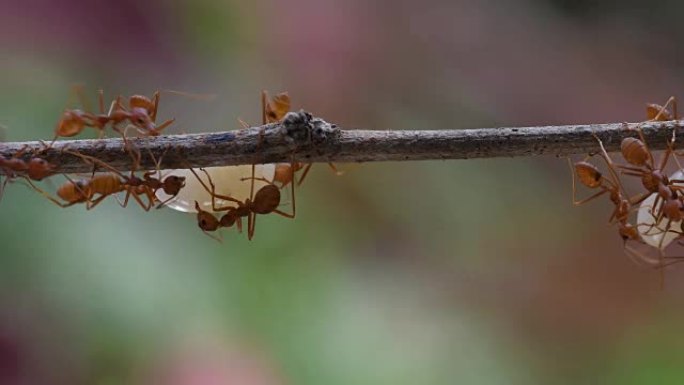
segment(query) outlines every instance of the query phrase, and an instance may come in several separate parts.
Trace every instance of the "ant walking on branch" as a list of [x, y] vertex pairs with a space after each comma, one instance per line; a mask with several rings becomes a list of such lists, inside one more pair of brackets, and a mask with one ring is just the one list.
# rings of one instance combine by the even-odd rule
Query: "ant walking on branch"
[[81, 86], [76, 86], [71, 90], [77, 97], [85, 110], [75, 109], [66, 109], [58, 123], [55, 130], [55, 136], [50, 146], [60, 137], [71, 137], [77, 135], [87, 127], [92, 127], [98, 131], [98, 137], [102, 138], [108, 124], [126, 140], [126, 135], [129, 125], [122, 129], [120, 125], [127, 122], [136, 129], [138, 133], [144, 136], [157, 136], [167, 127], [173, 123], [176, 119], [170, 119], [158, 125], [156, 123], [157, 112], [160, 96], [160, 91], [156, 91], [151, 98], [141, 95], [134, 95], [128, 98], [128, 107], [124, 106], [122, 95], [117, 97], [110, 105], [109, 110], [105, 113], [104, 90], [98, 90], [98, 98], [99, 114], [91, 113]]

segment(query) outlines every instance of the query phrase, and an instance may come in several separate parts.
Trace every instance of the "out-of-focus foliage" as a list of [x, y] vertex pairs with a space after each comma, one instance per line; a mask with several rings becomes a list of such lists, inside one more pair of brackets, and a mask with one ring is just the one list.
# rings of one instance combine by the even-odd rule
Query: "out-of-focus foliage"
[[[208, 384], [665, 383], [676, 383], [684, 374], [681, 363], [681, 269], [668, 270], [666, 291], [658, 292], [658, 274], [637, 268], [623, 255], [616, 229], [606, 225], [611, 206], [602, 200], [574, 209], [570, 202], [570, 177], [564, 159], [538, 158], [344, 165], [345, 175], [339, 178], [317, 165], [297, 194], [297, 218], [260, 217], [253, 242], [232, 229], [220, 245], [199, 232], [193, 217], [165, 209], [147, 213], [133, 206], [123, 210], [112, 200], [87, 213], [81, 206], [62, 210], [18, 183], [8, 186], [0, 206], [0, 384]], [[455, 128], [644, 120], [644, 102], [661, 102], [679, 93], [682, 37], [675, 22], [658, 22], [682, 13], [678, 2], [656, 9], [621, 2], [595, 7], [588, 2], [513, 1], [496, 3], [475, 1], [238, 1], [112, 2], [38, 0], [3, 4], [0, 14], [0, 124], [7, 126], [5, 140], [50, 139], [72, 84], [84, 82], [94, 105], [96, 88], [104, 88], [108, 97], [166, 89], [221, 95], [213, 103], [164, 94], [159, 118], [177, 117], [170, 133], [238, 128], [237, 119], [259, 122], [259, 90], [289, 91], [296, 108], [304, 108], [343, 126], [374, 129]]]

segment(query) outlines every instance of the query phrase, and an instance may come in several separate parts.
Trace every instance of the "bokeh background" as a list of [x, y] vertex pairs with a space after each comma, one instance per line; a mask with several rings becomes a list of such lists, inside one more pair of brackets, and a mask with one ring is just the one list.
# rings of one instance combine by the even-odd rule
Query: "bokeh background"
[[[565, 159], [540, 158], [339, 165], [347, 174], [338, 178], [324, 166], [316, 166], [298, 193], [297, 218], [260, 217], [254, 240], [228, 230], [221, 245], [199, 232], [194, 217], [168, 210], [146, 213], [134, 206], [122, 209], [112, 200], [87, 213], [82, 206], [62, 210], [20, 184], [9, 185], [0, 204], [0, 384], [142, 384], [179, 385], [382, 384], [681, 383], [684, 373], [682, 267], [667, 270], [665, 290], [660, 290], [658, 273], [635, 265], [624, 254], [616, 229], [606, 224], [611, 208], [606, 199], [572, 207], [570, 177]], [[0, 1], [0, 120], [6, 141], [50, 139], [73, 83], [84, 83], [94, 105], [96, 89], [103, 88], [109, 97], [169, 89], [219, 95], [210, 102], [164, 94], [159, 119], [178, 118], [169, 132], [198, 132], [238, 128], [237, 119], [259, 122], [259, 90], [289, 91], [296, 108], [304, 108], [346, 128], [386, 129], [457, 128], [632, 121], [644, 120], [644, 102], [663, 102], [671, 95], [681, 96], [684, 37], [680, 23], [681, 2], [529, 0], [501, 1], [369, 1], [363, 0], [217, 1], [205, 0], [149, 1]]]

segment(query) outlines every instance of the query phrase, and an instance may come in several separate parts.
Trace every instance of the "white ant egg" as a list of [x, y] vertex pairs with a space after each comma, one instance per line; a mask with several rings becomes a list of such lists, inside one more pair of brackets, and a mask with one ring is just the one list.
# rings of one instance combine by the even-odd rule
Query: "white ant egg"
[[[205, 168], [216, 188], [215, 193], [232, 197], [240, 201], [245, 201], [250, 195], [251, 179], [241, 180], [241, 178], [252, 178], [252, 165], [247, 165], [235, 166], [211, 167]], [[163, 170], [163, 176], [173, 175], [185, 177], [185, 187], [181, 189], [177, 196], [164, 205], [168, 207], [182, 212], [196, 213], [195, 200], [199, 203], [202, 210], [213, 212], [211, 196], [189, 169]], [[255, 165], [255, 177], [272, 181], [275, 173], [275, 164]], [[171, 197], [160, 188], [156, 193], [158, 199], [163, 202]], [[198, 169], [194, 171], [200, 176], [206, 185], [210, 188], [206, 174]], [[267, 183], [263, 181], [254, 180], [254, 191], [257, 191]], [[220, 207], [228, 205], [235, 205], [235, 203], [216, 199], [216, 205]]]
[[[637, 214], [637, 228], [643, 241], [647, 244], [656, 248], [665, 248], [680, 235], [678, 233], [667, 231], [666, 230], [680, 231], [681, 227], [681, 221], [672, 221], [667, 229], [663, 229], [668, 220], [664, 217], [658, 226], [651, 226], [655, 224], [655, 218], [651, 211], [657, 194], [653, 193], [640, 204]], [[681, 169], [670, 175], [670, 179], [684, 179], [684, 173]]]

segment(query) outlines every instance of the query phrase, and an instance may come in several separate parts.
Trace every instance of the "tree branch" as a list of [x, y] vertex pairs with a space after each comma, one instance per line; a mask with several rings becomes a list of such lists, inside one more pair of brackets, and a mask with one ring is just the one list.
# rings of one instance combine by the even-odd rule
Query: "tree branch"
[[[297, 113], [289, 113], [281, 123], [234, 131], [128, 139], [143, 154], [142, 169], [151, 169], [155, 167], [151, 157], [144, 155], [150, 152], [157, 158], [163, 156], [161, 169], [286, 162], [293, 158], [300, 162], [351, 162], [459, 159], [548, 155], [562, 156], [599, 152], [599, 146], [592, 133], [600, 137], [608, 151], [618, 151], [622, 138], [637, 135], [638, 123], [618, 123], [558, 126], [448, 130], [413, 130], [399, 131], [343, 130], [319, 118], [312, 118], [310, 114], [301, 111]], [[121, 170], [131, 169], [131, 159], [120, 138], [96, 140], [71, 140], [59, 141], [39, 155], [57, 166], [57, 171], [67, 173], [92, 171], [92, 167], [77, 157], [62, 151], [67, 149], [98, 158]], [[684, 121], [642, 123], [641, 127], [650, 148], [654, 150], [664, 149], [675, 128], [678, 135], [684, 136]], [[40, 152], [45, 147], [39, 142], [7, 142], [0, 144], [0, 155], [10, 157], [25, 145]]]

